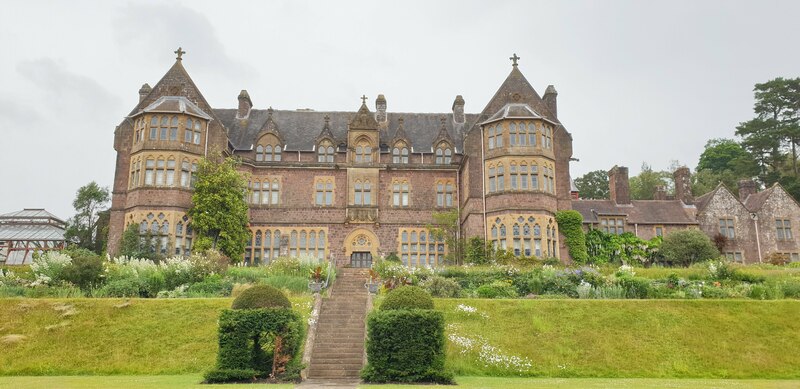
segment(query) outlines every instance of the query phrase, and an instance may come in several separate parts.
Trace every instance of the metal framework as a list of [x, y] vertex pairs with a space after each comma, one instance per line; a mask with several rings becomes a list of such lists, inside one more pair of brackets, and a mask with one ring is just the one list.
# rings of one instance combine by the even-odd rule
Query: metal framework
[[0, 215], [0, 264], [11, 265], [30, 264], [34, 253], [51, 250], [62, 249], [65, 244], [64, 234], [66, 226], [64, 221], [43, 209], [23, 209], [25, 210]]

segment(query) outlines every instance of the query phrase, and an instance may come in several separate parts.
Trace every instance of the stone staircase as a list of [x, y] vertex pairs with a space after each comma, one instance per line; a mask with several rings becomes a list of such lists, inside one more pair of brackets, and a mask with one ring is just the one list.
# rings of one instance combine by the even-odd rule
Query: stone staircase
[[314, 342], [307, 376], [309, 380], [326, 380], [359, 379], [359, 373], [363, 366], [365, 334], [368, 293], [364, 286], [368, 273], [368, 269], [350, 268], [339, 268], [336, 280], [331, 289], [330, 297], [323, 299], [318, 320], [316, 336]]

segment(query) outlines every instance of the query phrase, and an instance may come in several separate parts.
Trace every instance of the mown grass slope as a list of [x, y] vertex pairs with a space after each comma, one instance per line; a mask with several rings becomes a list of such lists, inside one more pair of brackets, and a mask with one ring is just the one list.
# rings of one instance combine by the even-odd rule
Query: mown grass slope
[[[14, 299], [0, 299], [0, 375], [51, 375], [178, 374], [203, 372], [213, 367], [216, 361], [217, 345], [217, 321], [221, 310], [230, 307], [231, 299]], [[310, 312], [311, 296], [291, 297], [294, 306], [305, 316]], [[11, 335], [23, 335], [22, 339]]]
[[[522, 300], [437, 299], [437, 309], [444, 311], [448, 328], [448, 365], [457, 375], [579, 377], [774, 378], [800, 378], [800, 301], [692, 300]], [[451, 335], [460, 336], [462, 344], [470, 340], [478, 346], [461, 347]], [[478, 309], [471, 313], [457, 307], [461, 304]], [[481, 350], [482, 343], [490, 346]]]

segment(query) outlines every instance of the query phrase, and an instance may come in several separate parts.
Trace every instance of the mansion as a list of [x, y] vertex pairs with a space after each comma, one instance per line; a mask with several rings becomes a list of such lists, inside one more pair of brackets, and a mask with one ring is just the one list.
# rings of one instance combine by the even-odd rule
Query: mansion
[[800, 250], [791, 230], [800, 220], [800, 207], [778, 186], [756, 194], [754, 185], [739, 192], [750, 195], [740, 201], [722, 187], [697, 199], [692, 198], [688, 169], [676, 171], [676, 195], [669, 199], [662, 193], [653, 201], [630, 200], [626, 168], [616, 167], [609, 172], [612, 200], [579, 200], [571, 184], [569, 165], [572, 155], [572, 136], [557, 117], [557, 92], [551, 84], [540, 96], [521, 72], [514, 54], [511, 71], [479, 114], [465, 113], [465, 98], [456, 95], [448, 110], [438, 113], [402, 113], [389, 111], [386, 97], [378, 94], [372, 111], [364, 95], [355, 111], [257, 109], [246, 89], [239, 94], [237, 108], [211, 108], [185, 69], [180, 48], [175, 63], [154, 86], [142, 85], [137, 105], [115, 130], [116, 167], [112, 203], [108, 252], [117, 253], [123, 232], [130, 224], [157, 237], [157, 250], [164, 255], [189, 253], [193, 236], [188, 212], [199, 159], [216, 150], [241, 159], [240, 170], [250, 176], [248, 197], [251, 237], [243, 260], [249, 264], [264, 264], [281, 255], [302, 255], [333, 260], [337, 265], [370, 266], [373, 257], [396, 253], [407, 266], [433, 266], [441, 263], [448, 247], [428, 231], [435, 212], [457, 211], [462, 237], [480, 237], [515, 254], [569, 260], [554, 217], [557, 210], [576, 209], [583, 215], [585, 225], [618, 233], [629, 231], [646, 238], [680, 228], [701, 228], [712, 236], [721, 232], [728, 238], [724, 252], [737, 261], [758, 262], [771, 253], [786, 253], [794, 258]]

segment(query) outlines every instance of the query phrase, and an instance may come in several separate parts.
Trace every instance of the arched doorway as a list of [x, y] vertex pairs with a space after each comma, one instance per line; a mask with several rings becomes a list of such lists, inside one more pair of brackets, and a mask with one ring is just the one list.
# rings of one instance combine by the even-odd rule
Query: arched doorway
[[372, 264], [373, 258], [378, 256], [379, 241], [376, 235], [370, 230], [359, 228], [349, 234], [345, 241], [345, 254], [348, 259], [350, 267], [369, 268]]

